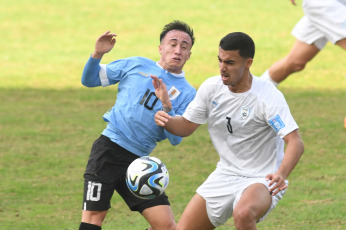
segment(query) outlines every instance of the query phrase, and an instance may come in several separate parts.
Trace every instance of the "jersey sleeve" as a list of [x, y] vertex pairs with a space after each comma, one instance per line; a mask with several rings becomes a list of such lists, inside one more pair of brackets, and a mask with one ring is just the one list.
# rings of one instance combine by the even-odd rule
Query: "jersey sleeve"
[[81, 80], [81, 82], [84, 86], [91, 87], [96, 87], [101, 85], [101, 82], [99, 76], [100, 64], [99, 66], [100, 62], [101, 59], [95, 59], [90, 56], [84, 68]]
[[177, 110], [172, 112], [171, 110], [168, 114], [172, 116], [176, 116], [175, 115], [179, 116], [183, 115], [190, 103], [192, 102], [196, 95], [196, 91], [193, 87], [193, 89], [191, 89], [186, 98], [184, 102], [182, 102]]
[[100, 65], [100, 70], [99, 74], [101, 81], [103, 87], [104, 85], [104, 87], [118, 83], [121, 79], [125, 77], [128, 72], [133, 66], [130, 65], [134, 62], [132, 62], [127, 59], [121, 59], [114, 61], [106, 65]]
[[273, 96], [273, 101], [269, 104], [267, 105], [265, 113], [265, 118], [267, 121], [268, 125], [270, 125], [277, 134], [282, 138], [291, 132], [299, 128], [293, 117], [291, 114], [289, 107], [283, 95], [279, 92], [274, 98]]
[[107, 64], [100, 64], [101, 59], [96, 59], [90, 56], [90, 57], [85, 66], [83, 72], [81, 81], [83, 85], [87, 86], [88, 87], [94, 87], [101, 86], [105, 87], [114, 84], [118, 83], [123, 76], [125, 75], [125, 71], [122, 71], [126, 62], [124, 59], [122, 59], [118, 60], [106, 65]]
[[188, 106], [186, 110], [183, 114], [182, 116], [186, 119], [192, 122], [199, 124], [203, 124], [207, 123], [208, 109], [208, 96], [209, 92], [212, 87], [213, 86], [208, 85], [207, 81], [203, 82], [197, 91], [196, 95], [189, 105]]

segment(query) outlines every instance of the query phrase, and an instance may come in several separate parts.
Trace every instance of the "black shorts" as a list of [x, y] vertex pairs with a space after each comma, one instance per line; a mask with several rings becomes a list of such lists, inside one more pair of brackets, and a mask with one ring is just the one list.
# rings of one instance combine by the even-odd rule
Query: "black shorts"
[[110, 140], [108, 137], [101, 135], [93, 144], [84, 176], [84, 187], [83, 210], [96, 211], [103, 211], [107, 210], [111, 207], [110, 202], [115, 189], [118, 192], [132, 211], [139, 211], [140, 213], [147, 208], [162, 205], [170, 205], [168, 198], [165, 193], [154, 199], [147, 200], [145, 199], [141, 199], [133, 195], [129, 190], [126, 184], [125, 179], [127, 169], [131, 162], [138, 158], [138, 156], [128, 151]]

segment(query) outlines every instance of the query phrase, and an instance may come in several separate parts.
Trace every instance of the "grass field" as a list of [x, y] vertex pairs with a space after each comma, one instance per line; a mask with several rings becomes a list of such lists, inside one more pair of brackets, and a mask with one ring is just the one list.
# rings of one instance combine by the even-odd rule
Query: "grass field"
[[[175, 19], [187, 21], [195, 30], [196, 40], [192, 56], [185, 68], [188, 80], [197, 88], [208, 77], [218, 74], [217, 55], [219, 39], [231, 31], [243, 31], [252, 36], [256, 44], [256, 53], [252, 74], [261, 75], [273, 62], [285, 56], [295, 39], [289, 34], [292, 28], [302, 15], [301, 0], [297, 0], [298, 6], [294, 7], [286, 0], [259, 0], [239, 1], [235, 0], [197, 1], [188, 0], [166, 1], [135, 0], [131, 1], [51, 0], [14, 0], [10, 1], [0, 0], [0, 43], [0, 176], [0, 229], [9, 230], [67, 230], [78, 229], [80, 221], [83, 186], [83, 174], [92, 142], [97, 138], [105, 127], [102, 116], [114, 103], [117, 87], [88, 89], [81, 86], [80, 79], [83, 67], [93, 49], [96, 38], [108, 29], [118, 34], [116, 48], [104, 57], [103, 64], [116, 59], [135, 55], [158, 59], [159, 34], [164, 24]], [[292, 113], [300, 127], [300, 131], [305, 145], [305, 152], [300, 162], [289, 178], [290, 186], [283, 200], [258, 228], [267, 230], [282, 229], [345, 229], [346, 223], [346, 190], [345, 179], [346, 131], [343, 127], [343, 120], [346, 115], [346, 51], [329, 44], [302, 72], [293, 75], [280, 86], [290, 106]], [[165, 140], [151, 153], [164, 161], [170, 173], [170, 183], [167, 190], [177, 220], [197, 188], [215, 167], [218, 157], [210, 141], [206, 126], [201, 126], [194, 134], [174, 148]], [[105, 230], [115, 229], [128, 230], [144, 229], [149, 226], [139, 214], [130, 212], [119, 196], [115, 195], [112, 201], [112, 207], [103, 226]], [[221, 229], [234, 229], [233, 221], [229, 220]]]

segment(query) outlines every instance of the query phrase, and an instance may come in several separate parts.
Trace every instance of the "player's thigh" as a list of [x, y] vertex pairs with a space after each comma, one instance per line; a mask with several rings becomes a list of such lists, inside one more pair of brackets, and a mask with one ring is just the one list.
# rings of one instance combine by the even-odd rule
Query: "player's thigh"
[[267, 187], [264, 184], [260, 183], [256, 183], [251, 185], [247, 188], [244, 191], [236, 205], [233, 214], [235, 219], [238, 215], [241, 215], [248, 214], [252, 215], [251, 217], [258, 221], [264, 216], [271, 206], [272, 200], [272, 198]]
[[176, 230], [210, 230], [215, 228], [210, 221], [208, 216], [207, 213], [206, 206], [206, 202], [203, 197], [202, 198], [199, 194], [195, 194], [193, 198], [190, 201], [184, 211], [179, 221], [178, 222]]
[[170, 206], [168, 205], [159, 205], [157, 206], [152, 207], [145, 209], [142, 213], [143, 217], [145, 218], [153, 229], [165, 229], [169, 230], [171, 229], [175, 229], [175, 225], [174, 215]]
[[313, 44], [309, 44], [296, 40], [296, 41], [293, 46], [287, 57], [288, 61], [291, 63], [298, 65], [304, 65], [313, 58], [315, 57], [320, 50]]

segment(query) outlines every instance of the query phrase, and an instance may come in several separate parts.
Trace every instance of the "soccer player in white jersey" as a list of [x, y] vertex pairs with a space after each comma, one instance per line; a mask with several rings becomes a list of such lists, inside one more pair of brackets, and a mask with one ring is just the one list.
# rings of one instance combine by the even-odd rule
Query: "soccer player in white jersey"
[[[157, 112], [155, 116], [156, 124], [165, 128], [170, 133], [184, 137], [190, 135], [202, 124], [208, 123], [208, 129], [213, 144], [219, 155], [220, 159], [215, 170], [198, 189], [183, 213], [177, 225], [177, 230], [206, 230], [213, 229], [225, 223], [233, 215], [236, 228], [249, 230], [256, 229], [256, 223], [262, 220], [276, 205], [283, 196], [288, 186], [287, 178], [298, 162], [303, 152], [303, 144], [298, 131], [298, 126], [293, 118], [283, 95], [278, 89], [269, 82], [254, 76], [250, 72], [255, 50], [254, 42], [247, 34], [240, 32], [235, 32], [227, 35], [220, 41], [218, 57], [219, 63], [220, 75], [208, 79], [200, 86], [195, 97], [182, 116], [172, 116], [162, 111]], [[165, 85], [159, 78], [153, 77], [155, 82], [156, 94], [162, 101], [168, 100]]]
[[[132, 211], [138, 211], [148, 222], [152, 226], [148, 229], [163, 230], [174, 230], [176, 225], [172, 211], [166, 193], [152, 200], [146, 200], [135, 197], [126, 186], [125, 179], [126, 170], [131, 162], [139, 157], [149, 155], [155, 147], [156, 143], [167, 138], [173, 146], [182, 142], [182, 137], [173, 135], [155, 124], [154, 116], [157, 111], [164, 110], [173, 116], [182, 114], [197, 92], [186, 80], [183, 66], [190, 57], [195, 38], [192, 29], [186, 23], [179, 21], [174, 21], [164, 26], [160, 36], [159, 52], [161, 56], [158, 62], [142, 57], [131, 57], [117, 60], [106, 65], [100, 64], [101, 58], [113, 48], [116, 42], [114, 33], [106, 32], [97, 39], [94, 51], [85, 66], [82, 77], [82, 84], [88, 87], [107, 86], [118, 83], [118, 91], [115, 104], [103, 117], [107, 125], [101, 135], [93, 144], [84, 176], [84, 192], [82, 218], [79, 230], [99, 230], [110, 206], [111, 197], [116, 189]], [[168, 87], [169, 94], [165, 103], [161, 103], [156, 96], [150, 75], [159, 76]]]
[[[303, 9], [305, 14], [292, 30], [292, 34], [296, 37], [296, 41], [287, 56], [273, 64], [261, 77], [270, 81], [276, 86], [290, 75], [296, 72], [303, 70], [308, 62], [314, 58], [324, 47], [328, 41], [341, 47], [346, 51], [346, 0], [303, 0]], [[295, 0], [290, 1], [295, 5]]]

